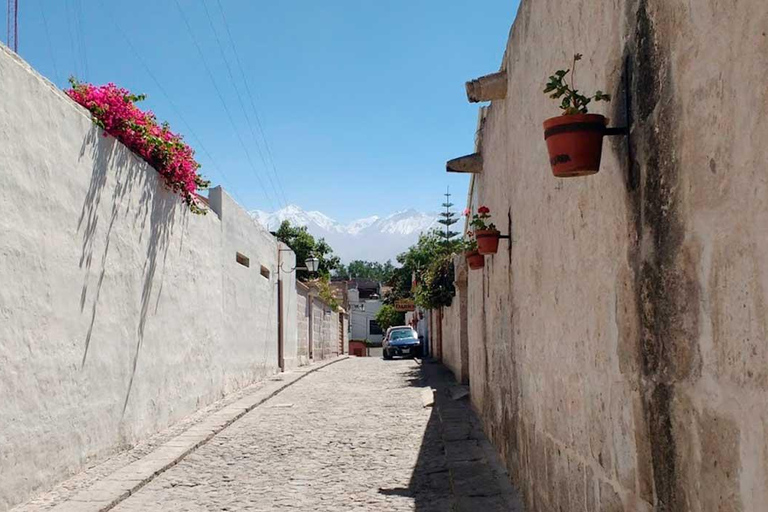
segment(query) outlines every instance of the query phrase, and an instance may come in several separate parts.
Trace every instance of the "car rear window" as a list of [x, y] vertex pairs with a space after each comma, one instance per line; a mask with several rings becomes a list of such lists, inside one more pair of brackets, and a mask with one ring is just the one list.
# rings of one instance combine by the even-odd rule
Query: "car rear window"
[[412, 338], [416, 338], [415, 332], [409, 329], [402, 329], [398, 330], [394, 330], [390, 335], [390, 339], [396, 340], [397, 339]]

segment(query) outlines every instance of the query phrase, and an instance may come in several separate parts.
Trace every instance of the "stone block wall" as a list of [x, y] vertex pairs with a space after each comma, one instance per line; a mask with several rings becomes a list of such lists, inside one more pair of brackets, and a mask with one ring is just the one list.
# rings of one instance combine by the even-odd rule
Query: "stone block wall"
[[[468, 320], [470, 397], [532, 511], [762, 510], [768, 502], [768, 376], [767, 304], [768, 274], [768, 179], [768, 93], [763, 85], [768, 81], [768, 3], [761, 0], [688, 2], [683, 0], [522, 0], [501, 65], [509, 80], [506, 99], [491, 102], [482, 133], [483, 170], [473, 178], [472, 206], [489, 205], [502, 232], [512, 233], [513, 243], [502, 239], [498, 255], [486, 257], [485, 269], [468, 272]], [[623, 82], [628, 80], [631, 138], [606, 138], [600, 174], [589, 177], [558, 180], [551, 175], [541, 123], [559, 113], [555, 103], [541, 92], [550, 73], [570, 67], [573, 52], [583, 53], [576, 76], [579, 90], [612, 92], [614, 102], [593, 104], [593, 112], [607, 114], [613, 126], [626, 123]]]

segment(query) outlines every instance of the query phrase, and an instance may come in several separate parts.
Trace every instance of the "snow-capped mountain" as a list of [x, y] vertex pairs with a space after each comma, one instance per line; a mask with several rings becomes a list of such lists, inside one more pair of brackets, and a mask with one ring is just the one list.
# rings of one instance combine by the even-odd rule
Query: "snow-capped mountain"
[[388, 260], [394, 261], [395, 257], [417, 241], [420, 233], [428, 231], [437, 225], [437, 214], [420, 212], [413, 209], [402, 210], [383, 217], [376, 215], [356, 220], [348, 224], [342, 224], [318, 211], [306, 211], [295, 205], [291, 205], [272, 213], [257, 210], [251, 211], [250, 215], [269, 230], [274, 232], [285, 219], [294, 225], [306, 226], [311, 234], [317, 238], [323, 237], [345, 263], [358, 259], [384, 262]]

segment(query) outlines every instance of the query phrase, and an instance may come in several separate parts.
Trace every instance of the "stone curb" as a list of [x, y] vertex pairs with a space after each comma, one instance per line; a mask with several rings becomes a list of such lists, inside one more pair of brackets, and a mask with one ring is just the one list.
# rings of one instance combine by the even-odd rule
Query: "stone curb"
[[133, 462], [105, 477], [86, 489], [51, 509], [54, 512], [105, 512], [113, 508], [159, 475], [175, 465], [185, 457], [208, 442], [216, 435], [246, 414], [308, 375], [337, 362], [347, 359], [350, 356], [341, 356], [335, 359], [314, 365], [300, 368], [281, 374], [284, 378], [266, 386], [212, 414], [140, 459]]

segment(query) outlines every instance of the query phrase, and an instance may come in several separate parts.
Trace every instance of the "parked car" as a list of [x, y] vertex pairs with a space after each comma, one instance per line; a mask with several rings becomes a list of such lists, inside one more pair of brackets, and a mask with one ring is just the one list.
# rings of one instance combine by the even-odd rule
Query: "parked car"
[[392, 326], [388, 327], [383, 338], [382, 343], [388, 339], [392, 331], [397, 330], [413, 330], [413, 328], [409, 325], [401, 325], [399, 326]]
[[384, 359], [391, 359], [396, 356], [405, 357], [411, 357], [420, 356], [422, 351], [421, 342], [418, 337], [418, 333], [409, 326], [394, 327], [387, 333], [383, 342], [383, 355]]

